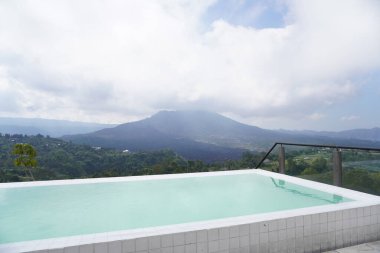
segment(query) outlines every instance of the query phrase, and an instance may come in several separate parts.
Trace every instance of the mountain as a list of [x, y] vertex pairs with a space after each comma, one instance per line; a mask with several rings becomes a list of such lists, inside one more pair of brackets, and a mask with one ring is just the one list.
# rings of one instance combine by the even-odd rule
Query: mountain
[[[216, 145], [206, 141], [205, 142], [194, 136], [202, 136], [209, 133], [204, 124], [199, 124], [198, 120], [205, 120], [209, 123], [216, 119], [207, 119], [207, 115], [212, 116], [214, 114], [203, 112], [193, 114], [193, 112], [159, 112], [151, 117], [143, 120], [124, 124], [111, 128], [103, 129], [92, 133], [86, 134], [64, 136], [63, 140], [69, 140], [75, 143], [86, 144], [97, 146], [120, 149], [122, 150], [126, 149], [132, 151], [149, 151], [163, 149], [171, 149], [188, 159], [195, 160], [202, 160], [208, 162], [219, 161], [231, 159], [240, 159], [242, 152], [247, 151], [243, 148]], [[216, 127], [216, 122], [214, 122], [213, 129]]]
[[116, 125], [103, 124], [91, 123], [78, 122], [61, 120], [41, 119], [37, 118], [10, 118], [0, 117], [0, 133], [5, 134], [16, 134], [35, 135], [40, 134], [45, 135], [49, 135], [52, 137], [59, 137], [65, 135], [86, 133], [96, 131], [108, 127], [112, 127]]
[[380, 141], [380, 128], [376, 127], [377, 128], [367, 129], [358, 129], [348, 130], [342, 131], [337, 133], [336, 137], [342, 138], [353, 139], [357, 139], [375, 141]]
[[[141, 124], [148, 126], [162, 133], [169, 135], [174, 135], [178, 138], [190, 139], [199, 142], [213, 144], [219, 146], [224, 146], [247, 149], [253, 149], [258, 146], [266, 145], [274, 139], [280, 138], [284, 134], [280, 134], [274, 131], [262, 129], [258, 127], [243, 124], [223, 116], [219, 114], [205, 111], [161, 111], [151, 117], [141, 121]], [[128, 124], [120, 126], [125, 128]]]
[[269, 130], [240, 123], [219, 114], [205, 111], [162, 111], [150, 117], [139, 121], [118, 125], [113, 125], [42, 119], [8, 118], [0, 118], [0, 133], [35, 135], [37, 134], [48, 135], [52, 137], [61, 137], [75, 143], [134, 151], [153, 151], [163, 149], [171, 149], [189, 160], [202, 160], [208, 162], [220, 161], [240, 158], [242, 153], [247, 150], [265, 152], [276, 142], [287, 142], [371, 147], [380, 147], [380, 128], [366, 129], [358, 129], [336, 132]]
[[380, 142], [380, 128], [376, 127], [375, 128], [367, 129], [354, 129], [334, 132], [330, 131], [313, 131], [309, 130], [295, 131], [283, 130], [279, 130], [280, 132], [289, 134], [298, 135], [310, 136], [319, 137], [317, 136], [322, 137], [337, 138], [349, 140], [364, 140], [374, 142]]
[[103, 129], [92, 133], [77, 135], [64, 136], [63, 139], [72, 141], [77, 143], [135, 151], [155, 150], [167, 148], [175, 150], [178, 153], [188, 159], [197, 159], [207, 161], [214, 161], [238, 158], [244, 150], [261, 151], [267, 151], [270, 146], [277, 142], [288, 142], [341, 145], [353, 145], [353, 143], [360, 146], [380, 146], [380, 144], [366, 141], [349, 140], [329, 137], [327, 136], [312, 136], [300, 134], [286, 133], [279, 131], [268, 130], [253, 126], [243, 124], [216, 113], [201, 111], [162, 111], [150, 117], [139, 121], [124, 124], [111, 128]]

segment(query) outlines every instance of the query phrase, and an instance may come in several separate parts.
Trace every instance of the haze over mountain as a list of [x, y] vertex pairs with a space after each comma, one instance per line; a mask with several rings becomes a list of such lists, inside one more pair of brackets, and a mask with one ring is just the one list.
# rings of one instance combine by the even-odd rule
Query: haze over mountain
[[354, 129], [341, 131], [337, 132], [327, 131], [314, 131], [308, 130], [300, 131], [278, 130], [283, 133], [299, 135], [312, 136], [316, 137], [317, 136], [322, 137], [339, 138], [344, 139], [363, 140], [380, 142], [380, 128], [378, 127], [373, 127], [375, 128], [367, 129]]
[[102, 124], [94, 123], [78, 122], [62, 120], [43, 119], [37, 118], [10, 118], [0, 117], [0, 133], [7, 134], [18, 134], [35, 135], [40, 134], [45, 135], [49, 135], [52, 137], [59, 137], [65, 135], [86, 133], [96, 131], [108, 127], [112, 127], [116, 125], [108, 124]]
[[[223, 129], [229, 124], [234, 123], [234, 121], [227, 119], [227, 124], [216, 117], [223, 117], [215, 113], [186, 111], [180, 112], [169, 112], [163, 111], [143, 120], [119, 125], [113, 128], [102, 129], [93, 133], [67, 136], [64, 136], [63, 139], [72, 141], [76, 143], [127, 150], [134, 151], [147, 151], [163, 149], [171, 149], [188, 159], [201, 160], [209, 162], [231, 159], [238, 159], [246, 149], [232, 145], [216, 145], [209, 141], [200, 139], [213, 131], [217, 131], [218, 128]], [[219, 130], [219, 134], [223, 133]]]
[[268, 130], [253, 126], [243, 124], [218, 114], [204, 111], [162, 111], [150, 117], [139, 121], [119, 125], [115, 127], [100, 130], [92, 133], [68, 136], [64, 136], [63, 139], [83, 144], [121, 149], [127, 149], [132, 151], [153, 150], [168, 148], [174, 150], [188, 159], [215, 160], [236, 159], [244, 150], [261, 151], [265, 151], [276, 142], [288, 142], [363, 146], [380, 147], [380, 143], [361, 140], [339, 138], [335, 138], [328, 136], [298, 134], [294, 132], [285, 133], [281, 131]]

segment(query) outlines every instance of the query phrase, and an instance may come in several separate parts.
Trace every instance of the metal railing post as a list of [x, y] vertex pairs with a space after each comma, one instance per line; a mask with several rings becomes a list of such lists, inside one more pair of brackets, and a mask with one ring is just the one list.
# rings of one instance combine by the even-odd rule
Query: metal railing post
[[284, 174], [285, 174], [285, 149], [283, 145], [281, 145], [279, 149], [279, 173]]
[[337, 148], [333, 150], [333, 182], [335, 186], [342, 186], [342, 154], [340, 149]]

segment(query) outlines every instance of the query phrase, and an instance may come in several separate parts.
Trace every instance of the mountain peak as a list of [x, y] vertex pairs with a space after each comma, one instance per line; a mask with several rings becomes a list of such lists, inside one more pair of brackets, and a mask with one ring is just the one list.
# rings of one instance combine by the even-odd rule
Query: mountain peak
[[150, 118], [165, 117], [211, 117], [222, 117], [227, 119], [229, 119], [217, 113], [209, 111], [203, 110], [162, 110], [151, 116]]
[[157, 130], [164, 133], [172, 135], [174, 134], [179, 137], [188, 137], [189, 135], [193, 138], [198, 138], [202, 139], [207, 136], [212, 135], [221, 135], [228, 137], [230, 132], [236, 134], [236, 131], [241, 131], [241, 129], [252, 129], [261, 130], [261, 129], [253, 126], [249, 126], [238, 122], [214, 112], [198, 110], [184, 110], [182, 111], [161, 111], [147, 119], [143, 120], [145, 124], [148, 124]]

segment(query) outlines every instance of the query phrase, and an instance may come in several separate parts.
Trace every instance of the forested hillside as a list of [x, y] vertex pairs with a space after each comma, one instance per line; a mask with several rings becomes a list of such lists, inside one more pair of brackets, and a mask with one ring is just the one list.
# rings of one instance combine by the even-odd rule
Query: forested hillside
[[194, 160], [201, 160], [205, 162], [213, 162], [239, 159], [244, 151], [266, 152], [275, 142], [288, 142], [318, 144], [326, 144], [363, 147], [380, 147], [380, 142], [365, 140], [338, 138], [334, 138], [327, 136], [311, 135], [295, 132], [274, 131], [240, 123], [227, 117], [216, 113], [204, 111], [161, 111], [148, 118], [141, 120], [124, 124], [90, 133], [64, 136], [62, 139], [76, 143], [119, 149], [120, 150], [126, 149], [134, 151], [148, 151], [169, 148], [187, 159]]
[[[32, 180], [23, 169], [14, 165], [15, 157], [12, 153], [12, 148], [17, 143], [29, 143], [37, 150], [37, 167], [32, 169], [36, 180], [49, 180], [77, 178], [106, 177], [158, 174], [185, 173], [250, 168], [254, 168], [263, 155], [258, 153], [244, 152], [240, 159], [214, 163], [206, 163], [199, 160], [187, 160], [170, 150], [160, 150], [148, 152], [124, 152], [113, 149], [106, 149], [84, 145], [80, 145], [58, 139], [43, 136], [5, 135], [0, 135], [0, 182], [8, 182], [27, 181]], [[343, 156], [343, 187], [380, 195], [380, 153], [356, 152], [344, 151]], [[286, 174], [325, 183], [332, 184], [332, 169], [331, 150], [307, 148], [303, 149], [288, 149], [286, 153]], [[278, 171], [277, 153], [273, 152], [262, 166], [264, 170]]]
[[15, 157], [11, 153], [13, 146], [17, 143], [28, 143], [37, 149], [37, 166], [34, 170], [34, 174], [37, 180], [80, 178], [118, 176], [140, 175], [153, 174], [164, 174], [190, 172], [211, 171], [225, 169], [234, 169], [252, 167], [257, 163], [260, 155], [254, 155], [249, 152], [244, 153], [241, 160], [219, 163], [207, 164], [198, 160], [193, 161], [187, 160], [170, 150], [162, 150], [147, 152], [124, 152], [112, 149], [106, 149], [84, 145], [80, 145], [40, 135], [35, 136], [15, 135], [0, 135], [0, 182], [9, 182], [24, 181], [31, 180], [25, 174], [23, 169], [15, 166], [13, 161]]

